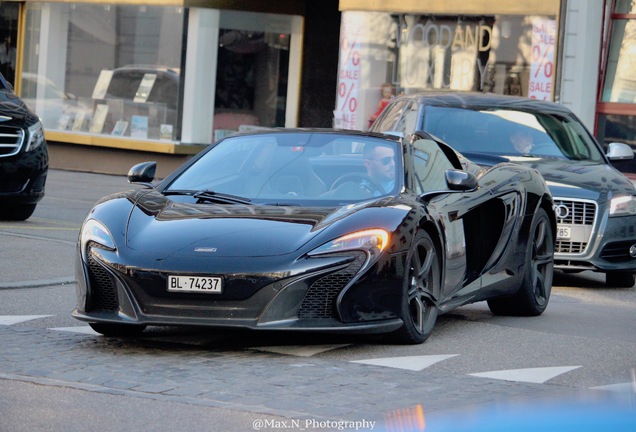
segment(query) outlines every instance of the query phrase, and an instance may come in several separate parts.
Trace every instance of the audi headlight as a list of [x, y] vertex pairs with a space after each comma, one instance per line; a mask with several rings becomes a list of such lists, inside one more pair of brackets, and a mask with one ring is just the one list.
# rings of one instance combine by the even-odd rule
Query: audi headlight
[[37, 122], [28, 128], [28, 139], [26, 149], [27, 152], [34, 150], [43, 144], [45, 140], [43, 128], [41, 122]]
[[364, 250], [369, 252], [373, 255], [380, 253], [386, 248], [389, 238], [389, 234], [385, 230], [379, 229], [370, 229], [345, 235], [331, 241], [315, 249], [309, 254], [310, 256], [328, 253], [334, 253], [352, 250]]
[[116, 248], [113, 238], [108, 229], [101, 223], [93, 219], [89, 219], [83, 226], [80, 239], [81, 250], [82, 256], [86, 258], [86, 247], [89, 242], [94, 242], [106, 249], [111, 250], [115, 250]]
[[609, 216], [621, 216], [636, 215], [636, 196], [621, 196], [613, 198], [610, 202], [610, 209]]

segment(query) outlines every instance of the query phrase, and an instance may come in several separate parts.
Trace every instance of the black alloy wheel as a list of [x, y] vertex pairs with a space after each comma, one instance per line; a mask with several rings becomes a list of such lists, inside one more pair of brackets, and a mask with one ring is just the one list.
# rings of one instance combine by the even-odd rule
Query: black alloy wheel
[[407, 258], [407, 271], [403, 282], [402, 318], [404, 322], [402, 327], [393, 333], [393, 339], [398, 342], [409, 344], [419, 344], [424, 342], [431, 334], [438, 315], [438, 309], [433, 300], [440, 290], [441, 280], [440, 260], [434, 244], [429, 234], [421, 230], [416, 236]]
[[501, 315], [536, 316], [544, 312], [548, 304], [551, 292], [553, 277], [555, 241], [549, 218], [544, 208], [539, 208], [536, 212], [531, 224], [528, 243], [525, 256], [524, 271], [520, 288], [515, 295], [508, 297], [488, 300], [488, 306], [493, 313]]

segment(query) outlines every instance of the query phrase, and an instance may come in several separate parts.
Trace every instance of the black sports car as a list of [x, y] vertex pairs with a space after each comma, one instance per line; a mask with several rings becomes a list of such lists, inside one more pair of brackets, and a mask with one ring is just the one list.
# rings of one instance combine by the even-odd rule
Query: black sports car
[[403, 343], [421, 343], [430, 335], [438, 314], [468, 303], [486, 300], [496, 314], [540, 315], [550, 300], [556, 223], [552, 198], [542, 177], [532, 169], [508, 162], [483, 170], [446, 145], [423, 133], [403, 138], [383, 134], [347, 131], [284, 129], [238, 134], [224, 139], [197, 155], [160, 183], [152, 185], [156, 164], [150, 161], [131, 168], [128, 181], [149, 187], [101, 198], [85, 219], [78, 242], [77, 277], [77, 305], [72, 314], [104, 335], [136, 335], [148, 325], [193, 325], [335, 332], [386, 333]]
[[35, 210], [37, 204], [44, 196], [46, 179], [48, 171], [48, 149], [40, 120], [14, 92], [10, 85], [0, 73], [0, 219], [9, 220], [24, 220], [29, 218]]
[[594, 271], [605, 273], [606, 285], [614, 287], [632, 287], [636, 280], [636, 189], [631, 181], [614, 167], [612, 163], [623, 163], [634, 158], [633, 150], [624, 143], [610, 143], [606, 154], [594, 137], [568, 108], [556, 103], [520, 97], [478, 93], [415, 93], [394, 98], [370, 129], [377, 132], [396, 132], [408, 134], [418, 131], [425, 131], [441, 139], [473, 161], [484, 166], [510, 161], [537, 169], [546, 180], [556, 203], [557, 231], [554, 268], [568, 272]]

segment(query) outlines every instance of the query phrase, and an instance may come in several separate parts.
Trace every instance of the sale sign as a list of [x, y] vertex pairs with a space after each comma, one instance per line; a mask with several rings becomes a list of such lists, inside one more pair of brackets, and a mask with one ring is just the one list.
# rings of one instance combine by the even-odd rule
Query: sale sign
[[529, 80], [528, 95], [530, 98], [543, 100], [552, 100], [553, 88], [553, 78], [555, 70], [554, 63], [554, 58], [556, 39], [556, 20], [542, 19], [533, 22], [532, 29], [532, 42], [531, 65]]
[[334, 127], [345, 129], [359, 129], [356, 125], [356, 117], [358, 113], [358, 90], [360, 86], [361, 72], [360, 55], [363, 21], [359, 15], [349, 13], [344, 15], [341, 26], [340, 49], [340, 56], [338, 72], [338, 83], [336, 109], [334, 112]]

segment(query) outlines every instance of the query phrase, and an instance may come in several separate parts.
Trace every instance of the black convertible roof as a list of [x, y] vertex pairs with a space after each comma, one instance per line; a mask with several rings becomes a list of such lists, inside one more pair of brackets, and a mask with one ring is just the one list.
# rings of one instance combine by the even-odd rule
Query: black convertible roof
[[399, 96], [398, 99], [415, 99], [422, 105], [456, 107], [474, 109], [478, 108], [489, 109], [512, 109], [524, 111], [550, 113], [564, 115], [572, 115], [571, 110], [557, 103], [549, 101], [543, 101], [524, 97], [503, 95], [491, 93], [484, 93], [468, 92], [464, 93], [444, 92], [435, 93], [433, 92], [423, 92]]

